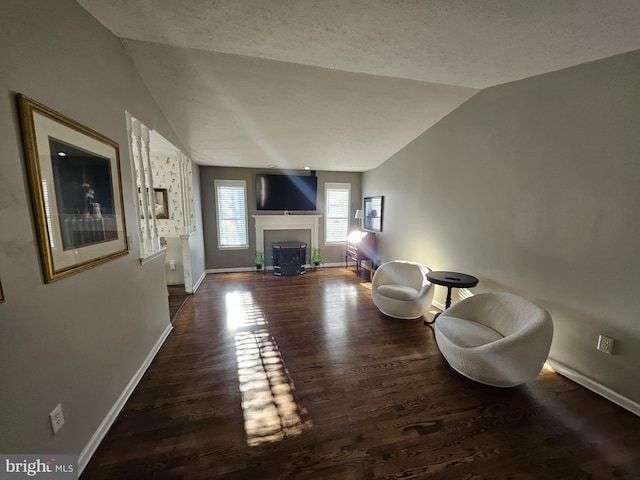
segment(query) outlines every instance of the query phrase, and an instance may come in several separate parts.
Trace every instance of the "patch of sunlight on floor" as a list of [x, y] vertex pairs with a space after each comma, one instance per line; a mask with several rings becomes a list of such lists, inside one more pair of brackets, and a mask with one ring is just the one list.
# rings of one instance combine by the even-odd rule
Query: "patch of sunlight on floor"
[[230, 292], [225, 295], [225, 309], [227, 313], [226, 321], [227, 327], [231, 330], [237, 330], [244, 327], [266, 325], [267, 321], [261, 309], [254, 302], [251, 292]]
[[231, 292], [225, 296], [227, 315], [226, 321], [228, 329], [236, 331], [235, 341], [239, 388], [242, 398], [242, 406], [248, 446], [252, 446], [279, 441], [287, 437], [298, 435], [312, 426], [312, 421], [302, 419], [308, 413], [298, 405], [294, 397], [295, 387], [282, 358], [275, 340], [266, 327], [268, 323], [263, 312], [254, 301], [250, 292]]
[[279, 441], [287, 437], [298, 435], [312, 426], [311, 420], [303, 421], [302, 417], [307, 413], [296, 403], [293, 393], [295, 389], [275, 341], [266, 328], [252, 332], [238, 332], [235, 337], [239, 387], [242, 397], [242, 405], [248, 446], [255, 446], [264, 443]]

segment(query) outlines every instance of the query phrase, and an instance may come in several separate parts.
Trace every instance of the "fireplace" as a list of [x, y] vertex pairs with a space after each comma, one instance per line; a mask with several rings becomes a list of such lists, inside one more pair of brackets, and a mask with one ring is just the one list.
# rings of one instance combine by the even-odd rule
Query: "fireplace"
[[253, 215], [255, 222], [256, 250], [265, 252], [264, 237], [264, 232], [268, 230], [310, 230], [310, 235], [311, 249], [315, 248], [319, 248], [319, 219], [323, 217], [320, 215]]
[[274, 275], [301, 275], [306, 273], [305, 267], [306, 261], [306, 243], [300, 242], [281, 242], [272, 244], [273, 254], [273, 271]]

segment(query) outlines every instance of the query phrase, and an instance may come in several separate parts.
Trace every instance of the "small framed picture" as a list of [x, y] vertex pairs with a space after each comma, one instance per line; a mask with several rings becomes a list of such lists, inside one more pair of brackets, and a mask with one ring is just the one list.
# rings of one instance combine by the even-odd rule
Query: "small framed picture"
[[20, 94], [18, 98], [21, 117], [23, 140], [27, 162], [32, 203], [45, 282], [50, 282], [88, 269], [128, 253], [120, 169], [119, 148], [116, 142], [41, 104]]
[[376, 196], [374, 197], [364, 197], [364, 216], [363, 229], [374, 232], [382, 232], [383, 220], [384, 196]]
[[168, 193], [167, 189], [154, 188], [154, 195], [155, 213], [156, 219], [169, 219], [168, 206]]

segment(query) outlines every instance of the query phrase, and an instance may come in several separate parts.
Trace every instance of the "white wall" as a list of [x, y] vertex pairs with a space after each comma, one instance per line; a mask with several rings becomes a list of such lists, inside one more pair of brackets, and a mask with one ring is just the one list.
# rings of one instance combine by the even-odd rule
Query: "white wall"
[[[407, 258], [425, 263], [434, 269], [461, 271], [476, 275], [481, 281], [475, 291], [504, 290], [520, 294], [549, 309], [556, 327], [550, 357], [583, 377], [640, 406], [640, 296], [633, 290], [640, 284], [640, 160], [640, 52], [634, 52], [481, 91], [378, 168], [363, 175], [363, 195], [385, 195], [384, 231], [379, 237], [379, 248], [382, 259]], [[616, 339], [613, 356], [595, 350], [598, 333]], [[437, 298], [443, 301], [445, 288], [437, 287]]]
[[[181, 285], [185, 284], [185, 274], [183, 264], [183, 243], [181, 237], [165, 237], [166, 244], [165, 261], [166, 280], [168, 285]], [[174, 261], [174, 270], [171, 270], [171, 261]]]
[[191, 264], [191, 270], [192, 288], [194, 292], [204, 278], [205, 274], [205, 257], [204, 234], [200, 179], [200, 167], [196, 164], [192, 164], [192, 188], [193, 208], [195, 231], [191, 235], [189, 240]]
[[[22, 93], [119, 142], [127, 230], [130, 236], [138, 231], [125, 119], [125, 109], [175, 144], [180, 144], [142, 82], [119, 41], [74, 1], [3, 0], [0, 21], [0, 169], [0, 274], [6, 300], [0, 307], [0, 453], [80, 453], [154, 346], [170, 326], [164, 268], [162, 257], [143, 266], [138, 262], [137, 242], [132, 242], [129, 255], [49, 284], [43, 284], [30, 202], [15, 94]], [[51, 434], [47, 415], [58, 403], [62, 403], [66, 423], [55, 437]]]

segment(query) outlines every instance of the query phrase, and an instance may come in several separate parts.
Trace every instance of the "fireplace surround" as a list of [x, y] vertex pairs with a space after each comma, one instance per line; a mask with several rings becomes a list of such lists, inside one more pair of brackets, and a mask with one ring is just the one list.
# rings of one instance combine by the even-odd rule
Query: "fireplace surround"
[[312, 252], [314, 248], [319, 248], [319, 221], [322, 215], [253, 215], [255, 223], [256, 250], [265, 252], [264, 237], [264, 232], [270, 230], [310, 230], [310, 247]]

